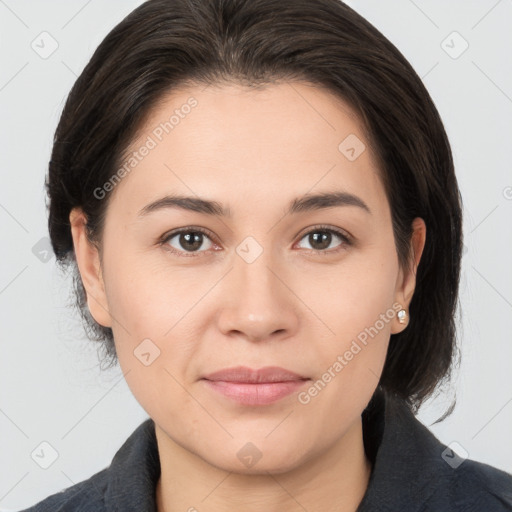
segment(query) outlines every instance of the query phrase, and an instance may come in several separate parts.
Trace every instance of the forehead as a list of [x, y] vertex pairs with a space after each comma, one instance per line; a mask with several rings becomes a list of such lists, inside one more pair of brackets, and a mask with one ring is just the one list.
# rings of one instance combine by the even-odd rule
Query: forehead
[[211, 86], [193, 85], [175, 90], [164, 96], [148, 114], [135, 139], [128, 148], [123, 162], [126, 173], [113, 194], [136, 196], [142, 202], [151, 200], [165, 191], [176, 191], [211, 197], [224, 197], [236, 190], [238, 197], [266, 200], [285, 200], [293, 192], [302, 195], [314, 189], [346, 189], [379, 199], [383, 193], [378, 170], [364, 134], [362, 123], [347, 103], [324, 89], [305, 83], [274, 83], [257, 89], [231, 84]]

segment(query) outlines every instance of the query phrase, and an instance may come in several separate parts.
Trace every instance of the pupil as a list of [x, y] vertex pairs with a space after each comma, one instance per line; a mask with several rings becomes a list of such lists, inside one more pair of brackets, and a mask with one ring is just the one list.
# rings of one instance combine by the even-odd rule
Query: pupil
[[191, 234], [189, 233], [181, 234], [180, 239], [180, 244], [184, 247], [192, 250], [196, 250], [200, 248], [202, 241], [201, 236], [202, 238], [202, 233], [195, 232]]
[[[318, 232], [310, 235], [310, 243], [315, 249], [314, 243], [320, 243], [321, 247], [316, 247], [316, 249], [324, 249], [329, 247], [331, 239], [331, 234], [327, 232]], [[312, 244], [311, 240], [314, 240]]]

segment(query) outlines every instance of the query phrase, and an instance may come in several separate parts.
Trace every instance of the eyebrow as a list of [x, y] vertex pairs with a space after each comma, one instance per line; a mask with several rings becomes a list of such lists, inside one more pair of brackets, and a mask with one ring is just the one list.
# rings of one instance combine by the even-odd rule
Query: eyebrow
[[[139, 217], [143, 217], [149, 214], [163, 209], [176, 208], [219, 217], [232, 217], [231, 210], [227, 207], [222, 206], [219, 202], [191, 196], [175, 195], [167, 195], [150, 203], [143, 207], [138, 214]], [[296, 198], [289, 203], [286, 215], [345, 206], [354, 206], [360, 208], [371, 215], [371, 210], [361, 198], [353, 194], [342, 191], [335, 192], [327, 192], [315, 194], [307, 194], [301, 197]]]

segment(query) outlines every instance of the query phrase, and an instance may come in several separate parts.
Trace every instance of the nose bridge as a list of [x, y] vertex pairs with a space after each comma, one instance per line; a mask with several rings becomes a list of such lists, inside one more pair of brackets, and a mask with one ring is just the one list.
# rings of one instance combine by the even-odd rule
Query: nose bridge
[[237, 281], [236, 285], [239, 292], [243, 295], [240, 300], [258, 309], [273, 306], [267, 302], [277, 300], [282, 296], [281, 291], [276, 289], [279, 285], [279, 281], [271, 270], [275, 265], [273, 261], [273, 252], [270, 247], [263, 247], [254, 237], [248, 236], [236, 248], [237, 257], [235, 258], [233, 278]]
[[229, 275], [230, 283], [229, 290], [233, 295], [221, 312], [221, 329], [225, 332], [235, 330], [246, 335], [249, 339], [262, 339], [277, 331], [291, 331], [297, 321], [293, 299], [293, 295], [281, 281], [279, 273], [274, 267], [280, 268], [273, 258], [273, 252], [270, 248], [266, 249], [253, 237], [247, 237], [237, 247], [232, 270]]

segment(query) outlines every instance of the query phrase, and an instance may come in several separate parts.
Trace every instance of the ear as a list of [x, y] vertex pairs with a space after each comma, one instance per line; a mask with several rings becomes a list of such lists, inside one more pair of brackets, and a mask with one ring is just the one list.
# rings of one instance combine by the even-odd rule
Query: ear
[[96, 322], [105, 327], [111, 327], [112, 325], [103, 279], [100, 257], [97, 248], [87, 239], [86, 232], [86, 216], [80, 208], [73, 208], [69, 216], [76, 260], [86, 294], [88, 308], [92, 316]]
[[399, 303], [403, 309], [407, 312], [406, 322], [402, 324], [398, 322], [398, 318], [395, 314], [391, 331], [392, 335], [400, 332], [406, 328], [409, 322], [409, 306], [413, 296], [416, 284], [416, 274], [417, 270], [425, 244], [426, 238], [426, 225], [422, 218], [418, 217], [413, 220], [412, 227], [413, 230], [411, 238], [412, 264], [410, 269], [401, 269], [399, 273], [395, 295], [395, 302]]

